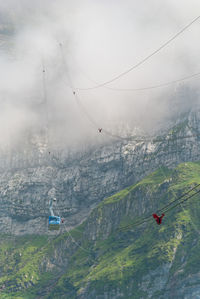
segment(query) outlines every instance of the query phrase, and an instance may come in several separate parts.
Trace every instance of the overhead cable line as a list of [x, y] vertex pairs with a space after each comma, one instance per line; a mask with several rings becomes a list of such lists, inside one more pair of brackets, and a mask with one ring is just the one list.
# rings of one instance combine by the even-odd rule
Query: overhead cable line
[[73, 242], [77, 245], [75, 246], [77, 246], [82, 250], [88, 254], [91, 254], [89, 255], [93, 254], [93, 252], [86, 249], [81, 245], [77, 242], [76, 241], [72, 236], [69, 229], [68, 231], [67, 229], [67, 234], [68, 234], [72, 241]]
[[192, 191], [197, 189], [197, 187], [200, 187], [200, 184], [199, 184], [195, 186], [187, 192], [180, 196], [179, 198], [175, 199], [168, 204], [163, 207], [162, 208], [157, 210], [156, 213], [163, 212], [167, 211], [170, 206], [184, 197], [192, 192]]
[[[191, 218], [190, 216], [190, 222], [192, 225], [194, 229], [197, 233], [199, 236], [200, 234], [200, 232], [196, 225]], [[180, 205], [180, 206], [185, 213], [186, 211], [183, 205], [182, 204], [181, 202]], [[162, 167], [161, 170], [166, 179], [167, 179], [167, 177]], [[176, 197], [174, 190], [173, 189], [171, 190], [174, 197]]]
[[82, 104], [76, 92], [75, 93], [75, 88], [74, 88], [72, 80], [69, 74], [68, 67], [67, 62], [66, 64], [65, 56], [63, 52], [63, 48], [61, 43], [59, 43], [60, 50], [63, 64], [65, 68], [66, 72], [66, 74], [68, 81], [68, 87], [70, 88], [75, 99], [77, 104], [80, 108], [83, 113], [88, 119], [94, 128], [96, 129], [98, 128], [98, 124], [96, 122], [90, 115]]
[[[147, 86], [135, 88], [118, 88], [107, 86], [108, 85], [102, 87], [105, 87], [103, 88], [113, 91], [125, 92], [124, 91], [130, 92], [134, 92], [150, 90], [156, 89], [169, 86], [172, 85], [189, 80], [194, 79], [196, 79], [196, 77], [200, 76], [200, 72], [197, 72], [190, 75], [174, 80], [158, 84]], [[93, 83], [98, 85], [98, 83], [92, 79], [78, 66], [79, 72], [82, 73], [83, 77], [85, 77], [85, 78]], [[81, 90], [78, 88], [76, 88], [76, 90]], [[73, 59], [73, 56], [72, 57]]]
[[[146, 217], [142, 220], [138, 220], [138, 221], [123, 227], [119, 228], [118, 231], [120, 231], [127, 230], [127, 229], [136, 227], [141, 225], [145, 223], [150, 221], [152, 219], [152, 215], [150, 215]], [[198, 191], [191, 195], [183, 199], [177, 203], [173, 206], [168, 209], [165, 213], [175, 208], [180, 205], [184, 202], [188, 200], [196, 195], [200, 193], [200, 190], [198, 190]]]
[[[190, 195], [191, 192], [197, 189], [200, 185], [199, 183], [198, 185], [194, 187], [187, 192], [182, 195], [167, 205], [156, 211], [162, 212], [166, 212], [165, 213], [170, 211], [171, 210], [175, 208], [182, 203], [190, 199], [196, 195], [200, 193], [200, 189], [198, 190], [194, 193]], [[152, 215], [149, 215], [141, 220], [141, 219], [128, 225], [122, 227], [118, 229], [118, 231], [122, 231], [130, 228], [139, 226], [147, 222], [152, 219]], [[183, 197], [187, 196], [186, 197], [186, 198]], [[173, 203], [175, 205], [172, 205]], [[172, 206], [170, 207], [171, 204]]]
[[130, 68], [114, 77], [113, 78], [95, 86], [86, 88], [74, 88], [77, 90], [90, 90], [102, 87], [111, 83], [115, 81], [124, 76], [130, 72], [146, 62], [149, 59], [159, 52], [174, 40], [185, 31], [192, 25], [200, 19], [200, 15], [194, 19], [179, 31], [169, 39], [165, 42], [159, 47], [147, 56], [140, 61], [134, 65], [130, 67]]
[[114, 88], [106, 86], [104, 87], [110, 90], [117, 91], [135, 91], [135, 92], [140, 91], [150, 90], [160, 88], [169, 86], [177, 83], [184, 82], [184, 81], [192, 79], [197, 77], [200, 76], [200, 72], [198, 72], [191, 75], [175, 80], [163, 83], [156, 85], [149, 86], [145, 87], [137, 88]]
[[[68, 85], [70, 88], [76, 101], [76, 102], [80, 109], [92, 125], [95, 129], [96, 130], [100, 127], [87, 111], [83, 105], [82, 104], [76, 91], [75, 90], [71, 77], [70, 77], [67, 65], [63, 51], [62, 45], [60, 42], [59, 44], [61, 52], [62, 59], [66, 70], [66, 74], [68, 79], [69, 84]], [[113, 138], [123, 140], [127, 140], [127, 138], [125, 137], [120, 136], [112, 133], [107, 130], [103, 129], [103, 133]]]
[[200, 193], [200, 190], [197, 191], [193, 194], [187, 197], [182, 199], [182, 200], [178, 202], [174, 205], [173, 206], [168, 208], [166, 211], [167, 212], [173, 209], [182, 203], [188, 200], [196, 195]]
[[[189, 135], [176, 137], [171, 137], [167, 136], [167, 138], [161, 138], [153, 136], [142, 137], [134, 136], [125, 137], [114, 134], [111, 132], [103, 128], [102, 133], [117, 140], [128, 141], [134, 141], [139, 143], [142, 142], [153, 142], [151, 143], [166, 142], [173, 141], [179, 139], [186, 139], [195, 137], [199, 137], [200, 135], [196, 134]], [[77, 91], [76, 92], [71, 78], [69, 74], [68, 66], [67, 65], [63, 51], [63, 48], [61, 43], [59, 43], [63, 64], [65, 68], [68, 81], [68, 86], [71, 90], [77, 104], [82, 112], [91, 124], [92, 126], [96, 130], [101, 127], [97, 123], [89, 113], [81, 102], [80, 98]]]
[[46, 76], [46, 70], [44, 62], [44, 59], [42, 59], [42, 79], [43, 97], [43, 110], [45, 114], [45, 130], [46, 144], [47, 150], [49, 153], [50, 155], [49, 140], [49, 120], [47, 100], [47, 93]]
[[44, 61], [42, 58], [42, 76], [43, 98], [43, 103], [45, 107], [45, 123], [47, 134], [47, 140], [48, 138], [48, 132], [49, 128], [48, 123], [48, 118], [47, 103], [47, 94], [46, 79], [46, 71], [44, 63]]
[[[92, 256], [94, 255], [94, 252], [91, 250], [89, 250], [85, 248], [82, 245], [82, 244], [81, 240], [79, 244], [72, 235], [73, 234], [69, 231], [77, 230], [75, 231], [81, 232], [75, 228], [69, 229], [68, 229], [65, 223], [63, 225], [66, 233], [68, 237], [67, 240], [70, 238], [72, 242], [73, 243], [80, 249], [86, 253], [90, 255], [91, 256], [89, 258], [96, 263], [96, 259], [95, 261], [93, 257], [91, 257]], [[60, 231], [58, 235], [56, 236], [55, 240], [57, 237], [58, 236], [60, 235], [64, 232]]]
[[[190, 216], [190, 222], [192, 225], [197, 234], [200, 235], [200, 232], [196, 225], [191, 218]], [[181, 202], [180, 205], [180, 206], [185, 213], [186, 211], [183, 205], [182, 204]], [[167, 177], [164, 171], [163, 172], [163, 168], [161, 168], [161, 170], [165, 177], [167, 178]], [[173, 196], [175, 194], [173, 188], [172, 191]]]
[[46, 74], [47, 74], [45, 65], [44, 60], [43, 58], [42, 61], [42, 79], [43, 97], [43, 103], [42, 101], [43, 107], [43, 111], [45, 115], [44, 116], [44, 123], [46, 142], [46, 149], [50, 157], [55, 160], [57, 158], [55, 155], [55, 153], [52, 154], [52, 147], [50, 141], [50, 131], [49, 118], [48, 105], [48, 101], [47, 84], [47, 80]]

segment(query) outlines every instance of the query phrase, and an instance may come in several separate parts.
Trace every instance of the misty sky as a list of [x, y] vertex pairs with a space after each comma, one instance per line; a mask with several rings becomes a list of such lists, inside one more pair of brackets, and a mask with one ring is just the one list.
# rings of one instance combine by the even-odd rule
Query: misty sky
[[[22, 141], [26, 132], [30, 130], [38, 130], [47, 123], [51, 142], [62, 142], [66, 144], [96, 138], [100, 138], [95, 127], [77, 104], [69, 85], [77, 87], [90, 87], [110, 79], [129, 68], [151, 53], [197, 16], [200, 11], [200, 2], [196, 0], [167, 0], [163, 1], [155, 0], [113, 0], [109, 1], [101, 0], [70, 0], [34, 0], [0, 0], [0, 138], [0, 144], [4, 144]], [[193, 80], [163, 88], [139, 92], [119, 92], [110, 90], [106, 88], [100, 88], [88, 91], [77, 91], [77, 95], [85, 108], [99, 126], [118, 133], [120, 129], [128, 126], [131, 132], [136, 127], [140, 127], [144, 130], [151, 130], [162, 127], [171, 115], [175, 116], [198, 102], [199, 84], [200, 77]], [[120, 79], [112, 83], [108, 87], [121, 88], [137, 88], [160, 84], [187, 76], [200, 71], [199, 59], [200, 47], [199, 37], [200, 21], [198, 21], [168, 46], [141, 66]], [[44, 95], [43, 74], [45, 76], [46, 94], [46, 104]], [[182, 89], [187, 90], [188, 98], [182, 95]], [[61, 42], [65, 62], [64, 63], [60, 47]]]

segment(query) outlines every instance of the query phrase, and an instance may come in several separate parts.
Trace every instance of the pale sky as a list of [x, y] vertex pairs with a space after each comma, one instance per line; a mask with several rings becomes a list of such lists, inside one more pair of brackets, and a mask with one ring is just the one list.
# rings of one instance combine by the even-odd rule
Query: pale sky
[[[69, 86], [69, 77], [75, 87], [90, 87], [111, 79], [129, 68], [150, 54], [195, 18], [200, 14], [200, 1], [168, 0], [164, 1], [154, 0], [114, 0], [110, 1], [84, 0], [63, 1], [59, 0], [38, 0], [34, 1], [26, 0], [0, 0], [0, 9], [1, 39], [5, 39], [5, 34], [9, 34], [7, 44], [0, 42], [0, 143], [21, 140], [24, 130], [33, 127], [40, 127], [44, 122], [45, 114], [40, 105], [43, 100], [42, 63], [45, 67], [47, 99], [46, 109], [48, 113], [49, 131], [53, 142], [64, 142], [69, 143], [73, 141], [95, 139], [96, 130], [82, 110], [77, 104]], [[176, 116], [180, 111], [184, 111], [198, 102], [199, 84], [200, 77], [194, 80], [186, 81], [183, 87], [187, 86], [187, 96], [182, 96], [183, 83], [164, 88], [139, 92], [119, 92], [101, 88], [88, 91], [77, 91], [77, 94], [86, 110], [100, 127], [115, 131], [122, 127], [129, 126], [132, 131], [136, 126], [148, 131], [164, 126], [170, 115]], [[200, 71], [199, 55], [200, 51], [199, 33], [200, 29], [200, 21], [197, 21], [165, 48], [139, 67], [108, 86], [116, 88], [137, 88], [160, 84], [191, 75]], [[65, 66], [58, 43], [62, 44], [66, 64]], [[9, 31], [5, 31], [6, 25]]]

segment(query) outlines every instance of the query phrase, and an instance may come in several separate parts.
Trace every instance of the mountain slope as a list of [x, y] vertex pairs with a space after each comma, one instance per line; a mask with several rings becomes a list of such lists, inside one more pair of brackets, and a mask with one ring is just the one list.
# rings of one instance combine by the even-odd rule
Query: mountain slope
[[[55, 188], [55, 196], [57, 200], [55, 211], [58, 214], [67, 219], [67, 223], [69, 228], [80, 224], [89, 214], [92, 209], [105, 198], [130, 185], [134, 184], [140, 180], [146, 175], [154, 171], [162, 165], [173, 168], [180, 163], [187, 161], [196, 161], [200, 160], [199, 148], [200, 144], [200, 113], [198, 111], [187, 114], [178, 119], [176, 125], [174, 124], [171, 129], [149, 142], [137, 142], [133, 140], [109, 140], [110, 142], [103, 145], [95, 145], [85, 149], [85, 151], [75, 152], [65, 151], [60, 149], [52, 150], [49, 155], [42, 136], [35, 136], [32, 141], [26, 143], [18, 153], [17, 149], [0, 151], [0, 196], [1, 200], [0, 219], [0, 228], [2, 232], [18, 235], [29, 233], [46, 234], [47, 220], [49, 213], [49, 203], [51, 190]], [[194, 136], [190, 138], [185, 138], [185, 136]]]
[[137, 184], [129, 187], [106, 199], [95, 208], [85, 222], [80, 226], [68, 233], [61, 234], [47, 241], [43, 236], [31, 236], [23, 237], [24, 243], [18, 237], [17, 246], [13, 239], [1, 243], [1, 275], [0, 279], [1, 289], [1, 298], [92, 298], [198, 298], [200, 294], [200, 261], [199, 257], [200, 243], [199, 237], [200, 223], [199, 217], [200, 211], [200, 196], [198, 195], [167, 213], [159, 227], [153, 219], [142, 225], [122, 230], [118, 229], [132, 223], [146, 215], [150, 215], [156, 210], [200, 182], [200, 162], [180, 164], [176, 169], [172, 170], [165, 168], [161, 168], [145, 178]]

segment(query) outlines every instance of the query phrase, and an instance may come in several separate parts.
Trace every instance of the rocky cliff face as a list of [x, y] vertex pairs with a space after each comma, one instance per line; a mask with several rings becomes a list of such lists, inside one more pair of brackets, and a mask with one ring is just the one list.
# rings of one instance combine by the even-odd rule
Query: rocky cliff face
[[[178, 164], [185, 161], [195, 161], [200, 159], [199, 149], [200, 143], [200, 116], [199, 112], [192, 112], [176, 124], [171, 130], [160, 136], [152, 139], [152, 141], [142, 142], [131, 140], [121, 140], [97, 147], [93, 146], [83, 152], [67, 152], [56, 150], [49, 151], [46, 146], [38, 136], [32, 139], [32, 145], [28, 144], [22, 149], [13, 150], [9, 152], [1, 149], [0, 158], [0, 198], [1, 202], [0, 217], [0, 227], [2, 232], [18, 234], [31, 233], [35, 232], [39, 233], [43, 233], [47, 232], [47, 224], [49, 212], [49, 203], [51, 190], [54, 189], [55, 196], [57, 201], [54, 207], [54, 212], [59, 215], [65, 218], [68, 227], [74, 226], [81, 222], [97, 204], [105, 198], [124, 188], [138, 181], [147, 174], [152, 172], [161, 165], [165, 165], [169, 167], [174, 167]], [[183, 138], [186, 136], [194, 136], [189, 138]]]
[[[199, 298], [200, 292], [198, 252], [199, 248], [199, 222], [198, 218], [199, 206], [199, 195], [195, 197], [186, 205], [182, 205], [166, 214], [163, 226], [157, 226], [153, 220], [141, 226], [134, 226], [134, 222], [141, 218], [143, 219], [170, 200], [172, 200], [182, 192], [186, 186], [189, 187], [191, 183], [199, 183], [199, 163], [184, 163], [173, 170], [161, 169], [136, 185], [126, 189], [102, 202], [92, 213], [85, 223], [82, 229], [82, 236], [74, 235], [80, 246], [74, 245], [79, 251], [73, 255], [73, 264], [68, 263], [68, 273], [62, 276], [57, 287], [49, 295], [49, 299], [59, 294], [64, 297], [61, 286], [68, 283], [76, 286], [73, 292], [75, 298], [98, 298], [161, 298]], [[132, 227], [125, 228], [120, 232], [119, 227], [124, 227], [129, 223], [133, 223]]]
[[165, 216], [161, 225], [157, 225], [152, 216], [153, 212], [178, 198], [182, 194], [187, 191], [193, 186], [200, 183], [200, 163], [187, 162], [180, 165], [174, 169], [162, 168], [151, 174], [136, 184], [125, 189], [101, 202], [81, 225], [68, 232], [60, 233], [55, 236], [48, 236], [30, 235], [13, 237], [4, 235], [0, 242], [0, 291], [3, 298], [50, 298], [98, 299], [103, 298], [132, 298], [136, 299], [145, 298], [196, 298], [200, 295], [199, 268], [199, 252], [200, 248], [199, 235], [200, 222], [199, 217], [200, 208], [199, 201], [199, 194], [171, 210], [165, 211]]

